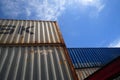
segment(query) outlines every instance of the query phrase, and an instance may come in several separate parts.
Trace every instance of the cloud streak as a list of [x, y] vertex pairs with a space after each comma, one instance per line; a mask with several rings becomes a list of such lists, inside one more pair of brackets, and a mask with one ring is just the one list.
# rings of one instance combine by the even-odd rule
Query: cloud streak
[[11, 18], [20, 18], [24, 16], [24, 18], [29, 19], [29, 18], [32, 19], [30, 18], [36, 19], [51, 20], [57, 20], [58, 17], [62, 15], [65, 10], [70, 6], [74, 6], [73, 7], [77, 5], [77, 7], [81, 7], [85, 9], [87, 7], [95, 8], [98, 13], [101, 12], [104, 7], [104, 5], [101, 0], [2, 0], [4, 1], [0, 1], [2, 6], [1, 5], [1, 9], [4, 15]]
[[75, 0], [75, 2], [79, 7], [80, 9], [85, 10], [89, 10], [88, 14], [89, 13], [88, 15], [91, 17], [95, 17], [98, 16], [100, 12], [104, 9], [105, 5], [102, 0]]
[[107, 46], [109, 47], [120, 47], [120, 39], [118, 39], [114, 41]]
[[51, 19], [53, 20], [57, 19], [58, 15], [59, 17], [60, 15], [64, 10], [65, 2], [65, 0], [56, 0], [50, 1], [46, 0], [42, 1], [36, 0], [21, 0], [23, 1], [19, 0], [21, 1], [17, 0], [15, 1], [13, 0], [5, 0], [1, 1], [1, 2], [3, 6], [2, 7], [2, 11], [4, 14], [5, 15], [9, 17], [9, 16], [15, 18], [19, 16], [19, 17], [23, 15], [27, 17], [25, 18], [29, 18], [31, 16], [36, 19], [40, 19], [51, 20]]

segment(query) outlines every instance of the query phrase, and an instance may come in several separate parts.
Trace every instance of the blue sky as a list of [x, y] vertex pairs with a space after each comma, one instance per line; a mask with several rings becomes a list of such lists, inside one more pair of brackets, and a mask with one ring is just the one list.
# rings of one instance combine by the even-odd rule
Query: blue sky
[[64, 39], [67, 46], [68, 47], [120, 47], [120, 4], [120, 0], [0, 0], [0, 18], [9, 19], [26, 19], [45, 20], [57, 20]]

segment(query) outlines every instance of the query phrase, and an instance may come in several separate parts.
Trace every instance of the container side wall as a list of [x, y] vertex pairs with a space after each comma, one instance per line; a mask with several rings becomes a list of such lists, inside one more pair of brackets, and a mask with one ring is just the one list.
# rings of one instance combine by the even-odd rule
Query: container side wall
[[58, 46], [59, 47], [53, 46], [23, 46], [25, 47], [18, 46], [10, 47], [12, 46], [5, 47], [7, 46], [1, 47], [0, 48], [0, 80], [73, 80], [72, 73], [68, 64], [67, 60], [65, 56], [65, 52], [63, 48], [64, 47]]
[[99, 69], [101, 68], [86, 68], [84, 69], [76, 69], [77, 77], [78, 75], [79, 80], [83, 80], [95, 72]]
[[28, 20], [30, 21], [26, 20], [0, 20], [0, 44], [22, 44], [27, 43], [25, 44], [36, 43], [62, 43], [62, 39], [59, 37], [59, 33], [57, 29], [57, 27], [54, 22], [50, 21], [40, 21]]
[[68, 48], [68, 51], [69, 53], [75, 68], [81, 68], [96, 67], [102, 67], [103, 66], [117, 57], [120, 56], [120, 48]]

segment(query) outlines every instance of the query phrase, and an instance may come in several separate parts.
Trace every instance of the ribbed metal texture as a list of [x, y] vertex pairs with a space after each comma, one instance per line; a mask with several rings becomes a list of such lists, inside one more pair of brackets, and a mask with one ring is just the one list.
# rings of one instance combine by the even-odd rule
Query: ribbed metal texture
[[84, 69], [76, 69], [76, 72], [78, 76], [79, 80], [83, 80], [98, 70], [100, 68], [88, 68]]
[[23, 46], [14, 46], [16, 47], [11, 46], [5, 47], [7, 46], [4, 46], [0, 47], [0, 80], [73, 80], [72, 74], [69, 66], [68, 65], [67, 58], [66, 60], [65, 53], [63, 47], [57, 46], [59, 47], [53, 46], [27, 46], [21, 47]]
[[112, 60], [119, 56], [120, 56], [120, 48], [68, 48], [69, 53], [72, 60], [72, 64], [73, 63], [75, 68], [79, 68], [92, 67], [98, 67], [98, 66], [102, 67], [103, 66]]
[[60, 35], [59, 37], [59, 32], [57, 28], [57, 25], [55, 23], [57, 22], [53, 21], [43, 21], [27, 20], [0, 20], [0, 44], [8, 44], [27, 43], [31, 44], [29, 43], [62, 43], [62, 40]]
[[60, 31], [59, 29], [56, 21], [50, 21], [30, 20], [15, 20], [1, 19], [0, 22], [0, 80], [74, 80], [72, 79], [76, 80], [78, 79], [71, 61], [68, 54], [67, 49], [66, 47]]

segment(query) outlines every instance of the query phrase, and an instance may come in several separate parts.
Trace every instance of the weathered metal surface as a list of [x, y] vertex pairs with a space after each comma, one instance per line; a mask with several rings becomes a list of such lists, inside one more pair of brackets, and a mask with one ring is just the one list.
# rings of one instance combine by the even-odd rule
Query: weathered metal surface
[[[0, 44], [1, 48], [0, 57], [0, 80], [7, 80], [5, 79], [12, 80], [56, 80], [78, 80], [76, 73], [69, 56], [63, 39], [59, 29], [56, 21], [51, 21], [31, 20], [17, 20], [1, 19], [0, 22]], [[52, 49], [52, 53], [51, 51]]]
[[76, 69], [76, 72], [78, 76], [79, 80], [83, 80], [95, 72], [99, 69], [101, 68], [86, 68], [84, 69]]
[[103, 66], [117, 57], [120, 56], [120, 48], [68, 48], [69, 53], [72, 60], [72, 62], [75, 68], [84, 68], [87, 67], [85, 68], [90, 67], [102, 67]]
[[[104, 66], [103, 67], [88, 77], [85, 80], [116, 80], [117, 79], [117, 80], [119, 80], [119, 78], [117, 79], [118, 76], [120, 76], [120, 56], [116, 58], [109, 63]], [[116, 79], [115, 79], [116, 78]]]
[[70, 69], [67, 58], [65, 56], [65, 51], [63, 47], [59, 46], [22, 46], [24, 47], [18, 46], [4, 46], [0, 47], [0, 80], [73, 80], [73, 78], [72, 74], [73, 74]]
[[63, 43], [63, 40], [59, 33], [59, 30], [58, 29], [55, 21], [45, 21], [29, 20], [11, 20], [1, 19], [0, 22], [0, 44], [23, 44], [38, 43]]

